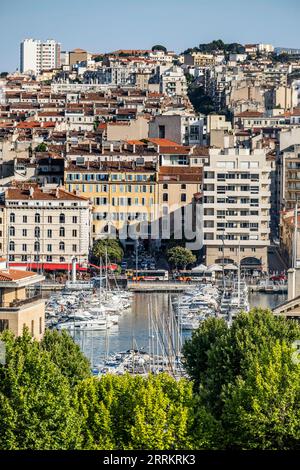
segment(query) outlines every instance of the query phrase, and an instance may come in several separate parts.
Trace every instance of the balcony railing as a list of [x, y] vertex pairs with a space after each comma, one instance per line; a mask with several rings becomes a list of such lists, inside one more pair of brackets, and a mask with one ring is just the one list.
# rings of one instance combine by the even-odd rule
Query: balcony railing
[[2, 302], [0, 305], [0, 311], [2, 310], [13, 309], [17, 309], [23, 306], [25, 306], [29, 304], [38, 300], [40, 300], [43, 298], [42, 294], [38, 294], [33, 296], [25, 298], [26, 299], [14, 299], [13, 301], [9, 302]]

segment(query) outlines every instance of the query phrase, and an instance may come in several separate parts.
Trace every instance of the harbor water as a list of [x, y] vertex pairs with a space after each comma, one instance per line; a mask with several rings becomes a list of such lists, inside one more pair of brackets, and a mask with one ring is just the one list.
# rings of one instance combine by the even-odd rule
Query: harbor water
[[[103, 359], [110, 354], [131, 349], [140, 349], [149, 350], [149, 310], [154, 314], [168, 316], [171, 308], [171, 299], [170, 294], [166, 294], [154, 293], [150, 294], [136, 293], [133, 297], [131, 310], [127, 311], [120, 317], [119, 324], [105, 331], [78, 331], [71, 333], [77, 343], [93, 365], [101, 363]], [[286, 300], [286, 294], [268, 294], [255, 292], [249, 294], [250, 307], [273, 308]], [[183, 331], [183, 342], [191, 335], [191, 331]]]

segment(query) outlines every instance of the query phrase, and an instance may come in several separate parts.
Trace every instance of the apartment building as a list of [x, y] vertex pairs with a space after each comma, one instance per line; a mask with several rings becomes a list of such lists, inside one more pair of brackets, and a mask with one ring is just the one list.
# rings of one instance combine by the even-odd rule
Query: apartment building
[[19, 185], [6, 188], [2, 196], [1, 205], [3, 212], [3, 227], [1, 243], [3, 254], [7, 254], [10, 266], [28, 266], [33, 269], [42, 268], [48, 270], [65, 269], [75, 255], [79, 263], [86, 261], [89, 253], [90, 223], [90, 204], [88, 199], [68, 192], [61, 188], [51, 189], [44, 187], [40, 188], [35, 184], [23, 183]]
[[[193, 203], [195, 195], [202, 191], [202, 159], [198, 153], [194, 153], [187, 147], [178, 147], [176, 143], [161, 139], [150, 139], [147, 148], [145, 142], [131, 141], [126, 144], [126, 148], [114, 153], [103, 154], [95, 160], [82, 159], [80, 165], [78, 158], [68, 162], [64, 179], [66, 189], [71, 192], [75, 191], [91, 200], [93, 204], [92, 225], [92, 241], [108, 233], [120, 238], [127, 245], [132, 245], [134, 241], [131, 236], [133, 228], [140, 229], [143, 224], [143, 239], [148, 238], [151, 223], [160, 220], [164, 216], [180, 212], [180, 225], [182, 221], [181, 208]], [[156, 245], [160, 245], [160, 236], [158, 236]], [[168, 143], [171, 147], [162, 147]], [[170, 227], [172, 234], [174, 225]], [[131, 153], [128, 148], [133, 148]]]
[[154, 220], [156, 216], [155, 205], [157, 199], [156, 170], [156, 165], [152, 163], [144, 163], [140, 165], [138, 159], [137, 162], [116, 161], [96, 162], [87, 162], [78, 166], [72, 161], [65, 170], [65, 186], [68, 191], [75, 191], [91, 200], [93, 204], [92, 225], [91, 237], [93, 241], [108, 233], [119, 236], [121, 240], [126, 240], [129, 244], [134, 242], [129, 240], [130, 236], [126, 230], [123, 234], [122, 230], [127, 225], [136, 225]]
[[210, 149], [209, 154], [210, 159], [209, 164], [204, 169], [203, 189], [204, 229], [204, 244], [206, 248], [206, 261], [208, 265], [214, 263], [236, 263], [240, 260], [242, 268], [250, 271], [257, 270], [267, 270], [268, 266], [267, 257], [267, 248], [269, 244], [270, 200], [270, 163], [266, 157], [265, 151], [260, 149], [252, 152], [248, 149], [231, 149]]
[[187, 94], [187, 84], [183, 69], [176, 66], [174, 66], [161, 73], [160, 78], [160, 92], [169, 96], [183, 96]]
[[165, 114], [154, 117], [149, 123], [149, 137], [151, 138], [168, 139], [184, 145], [203, 145], [203, 136], [204, 118], [200, 116], [190, 115], [187, 113], [182, 114]]
[[28, 271], [18, 270], [5, 266], [0, 269], [0, 333], [7, 329], [11, 330], [16, 336], [22, 336], [23, 328], [27, 327], [32, 336], [38, 340], [42, 339], [45, 328], [45, 301], [42, 297], [39, 291], [39, 283], [44, 280], [44, 276]]
[[209, 67], [214, 65], [215, 63], [215, 59], [214, 55], [210, 54], [206, 54], [199, 52], [193, 52], [190, 54], [184, 54], [184, 64], [187, 65], [192, 65], [202, 67]]
[[[291, 209], [290, 210], [282, 211], [280, 215], [280, 246], [281, 252], [289, 268], [290, 267], [294, 267], [295, 262], [297, 263], [297, 267], [299, 267], [300, 253], [300, 216], [298, 211], [297, 224], [297, 240], [295, 245], [295, 210]], [[297, 249], [297, 253], [295, 253], [295, 249]]]
[[282, 165], [281, 188], [281, 203], [285, 210], [293, 209], [297, 202], [299, 205], [300, 197], [300, 144], [294, 144], [296, 145], [291, 145], [283, 150], [282, 155]]
[[55, 69], [60, 67], [60, 43], [53, 40], [48, 40], [44, 42], [40, 40], [30, 39], [26, 39], [21, 42], [20, 49], [20, 69], [21, 73], [25, 73], [30, 72], [35, 75], [39, 75], [43, 70]]

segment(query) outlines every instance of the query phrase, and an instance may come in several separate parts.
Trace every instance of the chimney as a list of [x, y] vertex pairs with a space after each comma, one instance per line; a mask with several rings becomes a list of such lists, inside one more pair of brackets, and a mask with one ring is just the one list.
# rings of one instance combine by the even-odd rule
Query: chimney
[[110, 145], [110, 152], [113, 152], [114, 150], [114, 146], [112, 142]]
[[29, 198], [32, 199], [34, 194], [34, 188], [31, 186], [29, 189]]
[[57, 186], [55, 193], [55, 196], [58, 200], [59, 198], [59, 189]]

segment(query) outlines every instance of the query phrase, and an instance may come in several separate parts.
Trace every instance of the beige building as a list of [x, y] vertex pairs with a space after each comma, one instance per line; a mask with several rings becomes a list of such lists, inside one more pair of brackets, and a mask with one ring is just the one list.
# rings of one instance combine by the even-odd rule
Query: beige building
[[78, 48], [77, 48], [72, 51], [69, 52], [69, 64], [71, 67], [77, 63], [84, 62], [88, 60], [91, 56], [88, 52], [82, 49]]
[[[289, 267], [291, 267], [295, 264], [294, 259], [300, 260], [300, 216], [298, 211], [297, 232], [297, 242], [295, 246], [295, 210], [289, 210], [280, 213], [280, 245], [281, 251]], [[295, 250], [297, 250], [297, 255], [295, 258]]]
[[300, 191], [300, 145], [295, 144], [288, 147], [284, 149], [283, 154], [282, 160], [281, 195], [281, 202], [285, 209], [289, 210], [294, 208], [296, 204], [296, 201], [299, 201]]
[[38, 284], [45, 278], [35, 273], [8, 268], [0, 270], [0, 332], [9, 329], [17, 336], [21, 335], [24, 327], [28, 327], [30, 333], [35, 339], [40, 340], [44, 334], [45, 326], [45, 302], [38, 291]]
[[[203, 168], [201, 164], [197, 167], [193, 166], [180, 167], [176, 166], [163, 166], [159, 168], [158, 177], [158, 192], [157, 196], [158, 216], [161, 222], [160, 229], [161, 227], [162, 242], [167, 239], [168, 233], [173, 236], [180, 238], [192, 239], [188, 232], [195, 231], [195, 215], [196, 205], [202, 195], [202, 186]], [[197, 220], [201, 223], [201, 245], [198, 249], [202, 248], [202, 221]], [[192, 222], [192, 226], [187, 222], [190, 215]], [[189, 216], [186, 213], [187, 207], [191, 211]]]
[[184, 55], [184, 64], [188, 65], [192, 65], [200, 67], [204, 67], [213, 66], [215, 63], [215, 59], [214, 55], [210, 54], [206, 54], [199, 52], [192, 52], [194, 53]]
[[149, 121], [142, 116], [138, 116], [137, 119], [134, 119], [127, 121], [108, 122], [106, 129], [107, 141], [133, 140], [137, 140], [144, 139], [148, 138], [148, 125]]
[[268, 266], [267, 257], [267, 248], [269, 244], [270, 198], [270, 163], [267, 159], [264, 150], [254, 150], [251, 154], [249, 149], [209, 149], [210, 159], [209, 164], [204, 169], [203, 191], [204, 225], [204, 244], [206, 248], [206, 261], [208, 265], [215, 263], [225, 263], [229, 264], [236, 263], [240, 260], [242, 268], [250, 271], [257, 270], [267, 270]]
[[80, 263], [87, 260], [89, 250], [90, 226], [90, 203], [88, 199], [66, 191], [60, 188], [55, 189], [41, 188], [36, 185], [23, 183], [19, 186], [6, 188], [2, 203], [4, 226], [1, 241], [3, 254], [8, 254], [10, 266], [27, 266], [32, 269], [43, 268], [51, 270], [51, 267], [60, 269], [70, 263], [75, 255]]

